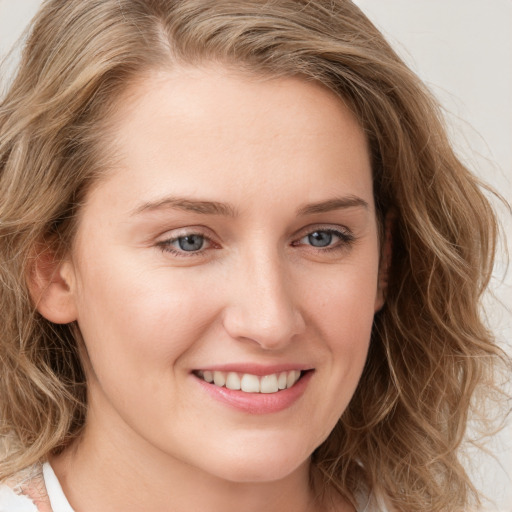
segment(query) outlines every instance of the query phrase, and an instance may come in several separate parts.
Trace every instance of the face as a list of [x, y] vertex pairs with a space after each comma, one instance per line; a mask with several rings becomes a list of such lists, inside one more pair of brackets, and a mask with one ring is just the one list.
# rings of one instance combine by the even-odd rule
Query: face
[[155, 73], [133, 87], [114, 121], [116, 168], [92, 190], [82, 211], [76, 240], [69, 263], [69, 284], [79, 325], [85, 342], [90, 405], [86, 431], [111, 432], [118, 446], [143, 447], [170, 461], [178, 461], [230, 481], [265, 481], [282, 478], [306, 464], [311, 453], [327, 437], [353, 395], [366, 358], [374, 312], [383, 302], [378, 288], [379, 250], [369, 154], [364, 134], [347, 108], [329, 90], [296, 78], [262, 80], [216, 68], [197, 68]]

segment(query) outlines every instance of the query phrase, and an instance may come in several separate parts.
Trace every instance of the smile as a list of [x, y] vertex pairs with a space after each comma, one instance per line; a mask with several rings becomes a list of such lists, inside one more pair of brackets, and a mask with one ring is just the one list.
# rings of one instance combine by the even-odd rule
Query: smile
[[206, 382], [219, 387], [224, 387], [231, 390], [240, 391], [247, 393], [263, 393], [268, 394], [277, 392], [292, 388], [300, 378], [303, 373], [299, 370], [292, 370], [260, 376], [248, 373], [229, 372], [219, 371], [200, 370], [193, 373]]
[[289, 409], [304, 395], [315, 373], [315, 369], [300, 366], [265, 368], [261, 366], [249, 364], [240, 364], [217, 369], [209, 369], [195, 370], [190, 373], [196, 382], [205, 393], [216, 401], [240, 412], [259, 415], [275, 413]]

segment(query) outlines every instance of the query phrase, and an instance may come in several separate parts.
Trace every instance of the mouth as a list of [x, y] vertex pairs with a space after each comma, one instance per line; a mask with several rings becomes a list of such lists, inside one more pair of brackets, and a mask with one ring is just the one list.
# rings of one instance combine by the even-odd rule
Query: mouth
[[310, 370], [298, 370], [292, 370], [279, 372], [266, 375], [256, 375], [249, 373], [243, 373], [231, 371], [205, 370], [195, 370], [193, 374], [207, 383], [220, 388], [225, 388], [230, 390], [253, 394], [267, 394], [278, 393], [294, 387]]
[[265, 367], [246, 363], [248, 364], [226, 365], [222, 368], [196, 369], [190, 373], [206, 394], [220, 403], [245, 414], [264, 415], [289, 410], [294, 410], [293, 405], [300, 402], [301, 397], [306, 393], [316, 369], [302, 366], [281, 365], [272, 367]]

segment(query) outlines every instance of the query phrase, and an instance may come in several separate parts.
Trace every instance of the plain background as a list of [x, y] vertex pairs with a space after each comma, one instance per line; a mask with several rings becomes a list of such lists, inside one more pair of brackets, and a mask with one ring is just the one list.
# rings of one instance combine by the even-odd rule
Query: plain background
[[[512, 201], [512, 0], [356, 0], [356, 2], [384, 34], [402, 57], [427, 84], [445, 109], [452, 140], [461, 158], [479, 175], [499, 191], [508, 201]], [[512, 420], [507, 427], [497, 436], [489, 448], [496, 456], [472, 455], [470, 468], [477, 484], [496, 504], [488, 507], [489, 511], [512, 512]], [[495, 297], [487, 299], [489, 320], [500, 342], [510, 351], [512, 335], [512, 271], [507, 270], [506, 250], [503, 246], [498, 256], [492, 287]], [[0, 0], [0, 56], [4, 56], [20, 36], [40, 4], [41, 0]], [[508, 248], [512, 256], [512, 218], [503, 207], [498, 207], [504, 231], [508, 236]], [[10, 60], [10, 69], [15, 69], [17, 55], [15, 51]]]

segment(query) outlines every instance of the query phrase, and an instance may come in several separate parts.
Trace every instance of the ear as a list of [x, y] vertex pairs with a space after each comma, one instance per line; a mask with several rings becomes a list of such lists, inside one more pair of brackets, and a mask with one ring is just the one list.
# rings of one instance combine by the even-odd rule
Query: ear
[[28, 285], [32, 300], [41, 315], [53, 323], [64, 324], [77, 320], [77, 313], [74, 294], [75, 284], [74, 268], [70, 259], [60, 259], [55, 252], [46, 245], [38, 244], [35, 250], [35, 255], [32, 259], [29, 270]]
[[396, 214], [393, 212], [389, 212], [386, 216], [384, 223], [384, 238], [381, 245], [381, 254], [380, 258], [377, 291], [375, 306], [375, 312], [379, 311], [384, 306], [389, 279], [389, 272], [391, 263], [393, 248], [393, 239], [392, 235], [394, 224], [395, 226]]

